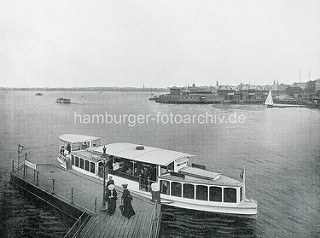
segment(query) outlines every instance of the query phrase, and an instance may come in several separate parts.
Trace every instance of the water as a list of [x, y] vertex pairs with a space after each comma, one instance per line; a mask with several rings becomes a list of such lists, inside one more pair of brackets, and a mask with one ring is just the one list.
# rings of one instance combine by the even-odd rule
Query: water
[[[238, 180], [242, 165], [246, 163], [246, 196], [258, 200], [258, 219], [253, 221], [224, 216], [210, 215], [180, 210], [165, 209], [161, 235], [162, 238], [175, 237], [320, 237], [320, 179], [320, 111], [306, 108], [266, 108], [262, 105], [182, 105], [160, 104], [148, 100], [150, 93], [84, 92], [43, 92], [45, 96], [39, 97], [34, 96], [35, 92], [0, 92], [0, 139], [0, 168], [1, 234], [8, 237], [33, 237], [35, 229], [41, 232], [41, 236], [58, 237], [68, 228], [62, 218], [52, 210], [41, 208], [29, 200], [26, 196], [12, 188], [8, 183], [12, 159], [16, 158], [18, 143], [23, 144], [30, 160], [39, 163], [49, 163], [56, 160], [59, 134], [72, 133], [99, 136], [104, 143], [121, 142], [132, 142], [190, 153], [196, 156], [193, 162], [205, 165]], [[165, 115], [180, 115], [184, 117], [191, 115], [204, 115], [209, 114], [218, 117], [217, 123], [163, 123], [153, 120], [133, 126], [128, 123], [80, 123], [80, 116], [83, 120], [85, 115], [98, 114], [105, 115], [105, 111], [110, 115], [148, 115], [155, 120], [157, 114], [166, 119]], [[230, 123], [229, 119], [235, 116], [245, 116], [245, 123]], [[71, 98], [72, 104], [58, 104], [54, 101], [59, 97]], [[44, 228], [49, 222], [56, 232], [47, 232]], [[79, 116], [75, 124], [75, 114]], [[223, 123], [219, 123], [219, 119], [224, 118]]]

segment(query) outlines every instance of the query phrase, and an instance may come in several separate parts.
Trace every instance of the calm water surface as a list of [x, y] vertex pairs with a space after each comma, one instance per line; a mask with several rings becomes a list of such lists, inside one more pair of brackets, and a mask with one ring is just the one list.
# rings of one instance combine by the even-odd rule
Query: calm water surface
[[[8, 184], [12, 158], [16, 158], [17, 144], [24, 144], [29, 159], [37, 163], [50, 163], [56, 160], [59, 134], [70, 133], [99, 136], [104, 143], [121, 142], [132, 142], [190, 153], [196, 156], [194, 162], [199, 163], [238, 180], [242, 165], [246, 163], [246, 196], [258, 200], [258, 219], [254, 221], [219, 215], [211, 215], [168, 208], [164, 209], [161, 237], [165, 238], [170, 237], [320, 237], [320, 111], [304, 108], [268, 109], [261, 105], [183, 105], [159, 104], [148, 100], [149, 93], [83, 92], [43, 92], [44, 96], [36, 97], [34, 92], [0, 92], [0, 192], [0, 233], [4, 237], [61, 237], [69, 228], [63, 217], [49, 209], [40, 207]], [[204, 115], [208, 114], [225, 119], [222, 123], [198, 123], [164, 123], [153, 121], [133, 126], [126, 123], [81, 123], [75, 120], [75, 114], [80, 116], [96, 114], [105, 115], [106, 111], [109, 115], [149, 115], [154, 118], [158, 115]], [[245, 123], [230, 123], [229, 118], [236, 116], [245, 115]], [[67, 97], [72, 99], [72, 104], [58, 104], [54, 101], [59, 97]]]

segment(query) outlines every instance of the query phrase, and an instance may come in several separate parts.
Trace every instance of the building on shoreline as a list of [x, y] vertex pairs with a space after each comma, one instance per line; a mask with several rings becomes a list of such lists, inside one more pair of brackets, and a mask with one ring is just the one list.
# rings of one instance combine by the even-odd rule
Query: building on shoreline
[[320, 96], [320, 79], [315, 80], [304, 83], [298, 83], [296, 82], [291, 85], [283, 84], [279, 84], [278, 82], [274, 81], [272, 85], [261, 85], [241, 84], [237, 86], [229, 85], [219, 85], [217, 82], [216, 86], [195, 86], [195, 85], [184, 87], [179, 87], [175, 86], [170, 89], [170, 94], [163, 94], [155, 101], [162, 103], [233, 103], [256, 104], [261, 104], [266, 100], [269, 90], [271, 90], [275, 101], [281, 103], [281, 102], [286, 103], [297, 104], [318, 103], [318, 99]]

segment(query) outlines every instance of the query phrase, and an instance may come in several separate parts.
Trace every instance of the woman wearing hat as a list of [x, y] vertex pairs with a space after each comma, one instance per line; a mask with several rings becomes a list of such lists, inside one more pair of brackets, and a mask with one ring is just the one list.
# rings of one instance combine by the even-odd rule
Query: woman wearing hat
[[111, 215], [113, 215], [115, 211], [116, 207], [117, 193], [115, 189], [115, 185], [113, 184], [109, 184], [111, 185], [108, 185], [107, 197], [108, 205], [108, 213]]
[[132, 202], [132, 197], [130, 193], [127, 188], [127, 184], [122, 184], [123, 190], [124, 188], [123, 193], [121, 198], [121, 202], [123, 205], [123, 210], [122, 215], [130, 219], [131, 216], [135, 215], [135, 212], [132, 207], [131, 200]]

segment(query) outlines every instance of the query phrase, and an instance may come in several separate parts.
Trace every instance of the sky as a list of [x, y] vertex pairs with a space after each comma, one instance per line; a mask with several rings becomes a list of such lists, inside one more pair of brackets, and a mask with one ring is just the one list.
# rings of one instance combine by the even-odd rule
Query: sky
[[236, 85], [243, 83], [261, 85], [272, 84], [274, 80], [283, 83], [303, 82], [320, 77], [320, 0], [155, 0], [33, 0], [0, 0], [0, 87], [154, 87], [186, 86], [194, 83], [198, 85], [215, 85], [217, 81], [222, 85]]

